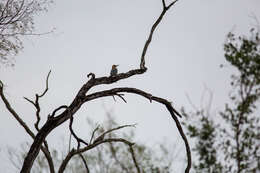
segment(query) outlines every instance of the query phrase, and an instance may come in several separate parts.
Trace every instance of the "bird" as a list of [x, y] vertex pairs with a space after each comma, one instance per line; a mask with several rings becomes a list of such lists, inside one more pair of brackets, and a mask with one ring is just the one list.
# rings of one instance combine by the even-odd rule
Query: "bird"
[[118, 65], [112, 65], [112, 70], [111, 68], [110, 76], [115, 76], [119, 73], [118, 72], [117, 66], [120, 66]]

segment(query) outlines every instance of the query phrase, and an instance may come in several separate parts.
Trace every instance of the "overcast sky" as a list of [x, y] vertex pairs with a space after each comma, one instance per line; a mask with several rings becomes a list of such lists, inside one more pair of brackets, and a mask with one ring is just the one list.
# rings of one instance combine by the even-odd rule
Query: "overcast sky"
[[[124, 72], [139, 67], [141, 51], [149, 33], [150, 28], [162, 10], [161, 0], [99, 0], [93, 1], [87, 0], [69, 1], [55, 0], [48, 12], [36, 17], [37, 32], [45, 32], [56, 28], [54, 33], [48, 35], [27, 37], [24, 41], [24, 50], [16, 58], [15, 68], [0, 68], [0, 78], [6, 85], [5, 93], [11, 103], [24, 120], [32, 127], [35, 120], [34, 109], [23, 97], [34, 98], [35, 92], [42, 92], [48, 71], [52, 70], [49, 82], [49, 90], [46, 96], [41, 101], [43, 118], [54, 109], [63, 104], [69, 105], [79, 89], [87, 80], [87, 74], [91, 72], [95, 73], [97, 77], [109, 75], [112, 64], [119, 64], [119, 72]], [[116, 87], [135, 87], [151, 93], [155, 96], [162, 97], [172, 101], [178, 111], [183, 105], [188, 111], [192, 109], [188, 100], [187, 95], [193, 103], [199, 107], [201, 103], [201, 97], [206, 87], [214, 93], [212, 112], [220, 111], [228, 100], [227, 95], [229, 90], [230, 74], [235, 71], [225, 62], [223, 54], [223, 45], [226, 34], [230, 31], [246, 35], [255, 22], [252, 17], [254, 15], [260, 19], [260, 0], [180, 0], [177, 4], [168, 12], [154, 34], [153, 40], [147, 52], [146, 63], [148, 70], [144, 75], [139, 75], [116, 83], [112, 85], [95, 88], [90, 92]], [[127, 104], [118, 99], [115, 103], [112, 97], [103, 98], [84, 105], [75, 116], [74, 128], [84, 139], [91, 129], [86, 126], [86, 117], [91, 118], [100, 123], [105, 119], [105, 111], [112, 111], [120, 124], [139, 123], [136, 129], [137, 139], [149, 143], [156, 143], [166, 139], [173, 143], [177, 140], [182, 144], [174, 124], [164, 106], [150, 102], [139, 96], [126, 94]], [[1, 100], [0, 103], [0, 147], [12, 146], [16, 147], [26, 141], [32, 142], [31, 139], [5, 109]], [[68, 123], [64, 123], [46, 138], [55, 146], [63, 135], [67, 140], [69, 135]], [[0, 163], [6, 163], [0, 166], [6, 172], [13, 172], [8, 165], [3, 151], [0, 151]], [[225, 64], [226, 68], [219, 68], [220, 64]]]

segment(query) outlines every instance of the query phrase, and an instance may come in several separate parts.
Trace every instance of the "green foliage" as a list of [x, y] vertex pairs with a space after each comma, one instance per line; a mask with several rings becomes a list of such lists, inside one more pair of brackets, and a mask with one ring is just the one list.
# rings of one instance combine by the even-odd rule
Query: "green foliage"
[[[260, 149], [259, 151], [260, 140], [257, 136], [260, 129], [259, 119], [260, 117], [255, 115], [256, 105], [260, 95], [260, 46], [259, 33], [254, 29], [250, 29], [251, 37], [235, 37], [235, 35], [231, 33], [228, 34], [227, 41], [224, 46], [226, 60], [238, 70], [238, 75], [233, 75], [231, 84], [233, 88], [233, 92], [230, 98], [233, 104], [226, 104], [224, 111], [220, 113], [222, 119], [226, 122], [221, 131], [222, 132], [223, 142], [221, 146], [227, 154], [225, 158], [229, 160], [224, 166], [229, 170], [226, 172], [255, 172], [260, 171]], [[236, 166], [233, 166], [234, 162]]]
[[249, 37], [243, 37], [239, 36], [237, 39], [233, 33], [229, 33], [227, 37], [227, 41], [224, 46], [226, 60], [230, 63], [236, 68], [237, 68], [240, 73], [239, 78], [238, 76], [238, 81], [234, 81], [238, 84], [240, 83], [244, 85], [250, 85], [250, 83], [253, 83], [253, 85], [259, 85], [260, 83], [260, 44], [259, 33], [254, 28], [250, 30], [251, 36]]
[[[181, 111], [185, 118], [185, 120], [183, 123], [187, 130], [188, 136], [196, 140], [190, 142], [195, 142], [195, 147], [194, 145], [193, 150], [195, 154], [196, 161], [193, 162], [194, 172], [199, 173], [205, 172], [206, 173], [217, 173], [222, 172], [222, 167], [220, 163], [219, 163], [217, 159], [216, 140], [217, 140], [216, 135], [216, 131], [217, 127], [209, 117], [208, 115], [205, 115], [204, 110], [198, 111], [195, 113], [189, 113], [191, 114], [186, 113], [184, 109]], [[192, 122], [190, 121], [192, 118]]]
[[[260, 45], [259, 32], [254, 29], [250, 29], [250, 37], [237, 37], [232, 33], [228, 34], [226, 43], [224, 44], [225, 58], [232, 66], [236, 68], [238, 73], [231, 76], [231, 82], [232, 90], [230, 96], [230, 103], [226, 104], [224, 110], [220, 112], [220, 116], [214, 116], [214, 117], [204, 114], [205, 111], [210, 112], [204, 109], [188, 115], [184, 110], [186, 120], [185, 124], [189, 136], [194, 139], [195, 146], [192, 148], [196, 153], [197, 159], [194, 165], [194, 172], [212, 172], [220, 173], [224, 172], [229, 173], [255, 173], [260, 171], [260, 140], [259, 136], [260, 126], [260, 117], [255, 114], [257, 108], [257, 104], [260, 96]], [[196, 123], [190, 121], [195, 119], [199, 120]]]

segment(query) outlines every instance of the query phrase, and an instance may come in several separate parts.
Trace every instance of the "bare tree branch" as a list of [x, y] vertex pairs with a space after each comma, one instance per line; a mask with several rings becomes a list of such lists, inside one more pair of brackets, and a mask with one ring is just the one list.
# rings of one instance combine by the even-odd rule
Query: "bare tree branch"
[[129, 149], [133, 160], [135, 166], [137, 170], [137, 173], [141, 173], [140, 168], [137, 162], [133, 148], [133, 146], [131, 145], [129, 145]]
[[[171, 102], [170, 102], [163, 98], [155, 97], [150, 94], [140, 90], [133, 88], [116, 88], [109, 90], [98, 92], [92, 94], [86, 95], [91, 88], [98, 85], [107, 84], [111, 84], [116, 82], [120, 80], [128, 78], [132, 76], [145, 73], [147, 69], [145, 66], [145, 56], [150, 43], [151, 43], [152, 37], [155, 30], [161, 21], [165, 14], [178, 0], [171, 3], [167, 6], [163, 0], [163, 4], [164, 7], [160, 15], [151, 28], [150, 33], [146, 42], [143, 49], [141, 59], [140, 65], [140, 69], [131, 70], [125, 73], [120, 73], [115, 76], [103, 77], [95, 78], [95, 73], [90, 73], [87, 77], [91, 77], [80, 89], [72, 102], [63, 112], [56, 116], [49, 117], [47, 121], [40, 130], [36, 136], [34, 141], [26, 157], [25, 158], [21, 172], [24, 173], [29, 173], [34, 161], [38, 154], [41, 146], [48, 134], [54, 129], [72, 117], [80, 108], [86, 102], [100, 97], [111, 96], [115, 95], [119, 96], [121, 92], [127, 92], [137, 94], [142, 96], [146, 98], [151, 102], [152, 100], [165, 105], [167, 109], [170, 113], [175, 122], [180, 134], [184, 141], [186, 148], [188, 163], [188, 165], [185, 171], [187, 173], [189, 172], [191, 164], [191, 158], [189, 144], [176, 115], [180, 117], [182, 116], [172, 107]], [[122, 142], [127, 143], [132, 146], [133, 144], [123, 139], [105, 139], [101, 135], [102, 139], [98, 140], [82, 149], [74, 150], [70, 152], [61, 166], [60, 170], [64, 170], [67, 163], [72, 155], [80, 153], [86, 151], [95, 147], [100, 144], [107, 142]]]
[[97, 98], [109, 96], [124, 92], [131, 93], [135, 94], [140, 95], [146, 98], [151, 102], [153, 100], [160, 103], [165, 105], [169, 112], [175, 116], [176, 115], [180, 117], [181, 119], [181, 117], [180, 113], [173, 108], [171, 102], [159, 97], [152, 96], [152, 94], [144, 92], [144, 91], [134, 88], [130, 88], [124, 87], [126, 88], [116, 88], [108, 90], [106, 90], [98, 92], [88, 95], [87, 94], [83, 100], [85, 102], [87, 102], [93, 100]]
[[124, 169], [124, 172], [129, 173], [129, 171], [127, 167], [119, 160], [121, 159], [118, 159], [116, 152], [116, 150], [111, 142], [110, 144], [109, 142], [109, 146], [112, 156], [116, 162], [118, 165], [119, 163], [119, 167], [120, 166], [123, 171]]
[[95, 133], [99, 128], [99, 126], [97, 126], [92, 133], [91, 138], [89, 143], [91, 144], [94, 137]]
[[[32, 138], [33, 139], [35, 139], [35, 135], [34, 134], [31, 130], [27, 125], [20, 117], [16, 112], [11, 106], [9, 102], [6, 98], [3, 92], [4, 85], [2, 81], [0, 79], [0, 94], [1, 98], [3, 101], [7, 109], [11, 114], [25, 130]], [[43, 152], [46, 158], [49, 165], [50, 173], [54, 173], [55, 171], [53, 161], [49, 151], [48, 148], [47, 142], [44, 139], [45, 148], [44, 146], [40, 146], [40, 148]]]
[[166, 8], [166, 5], [165, 0], [162, 0], [163, 8]]
[[69, 128], [72, 135], [76, 140], [77, 142], [77, 149], [81, 148], [80, 147], [80, 143], [85, 143], [83, 144], [88, 145], [88, 143], [87, 143], [76, 135], [76, 134], [73, 130], [72, 126], [73, 122], [73, 115], [72, 117], [71, 115], [70, 120]]
[[108, 130], [103, 133], [98, 137], [95, 139], [93, 143], [95, 143], [99, 141], [104, 139], [105, 135], [114, 131], [117, 130], [127, 127], [135, 127], [136, 124], [132, 124], [134, 125], [125, 125], [121, 126]]
[[89, 173], [90, 172], [86, 161], [82, 154], [80, 153], [79, 155], [83, 162], [86, 170], [86, 173]]
[[[78, 143], [77, 149], [73, 149], [70, 151], [62, 162], [62, 163], [59, 169], [59, 172], [61, 172], [65, 170], [66, 166], [72, 157], [76, 154], [80, 154], [99, 145], [100, 143], [101, 145], [103, 141], [106, 141], [106, 139], [104, 139], [105, 135], [112, 132], [123, 128], [129, 127], [133, 127], [136, 125], [122, 125], [124, 126], [119, 126], [115, 128], [110, 129], [104, 132], [95, 139], [93, 143], [91, 143], [92, 139], [94, 138], [94, 134], [99, 128], [100, 127], [95, 128], [93, 132], [91, 137], [90, 142], [90, 143], [85, 145], [87, 146], [83, 148], [80, 148], [79, 143], [82, 142], [78, 137], [75, 137]], [[117, 138], [121, 140], [118, 141], [120, 141], [132, 146], [134, 144], [124, 139], [119, 138]], [[75, 134], [74, 131], [73, 133]], [[111, 139], [113, 138], [108, 138]], [[114, 141], [113, 139], [112, 142]], [[82, 152], [77, 152], [80, 151]]]
[[49, 119], [51, 116], [53, 118], [55, 116], [56, 112], [62, 109], [65, 109], [69, 107], [65, 105], [61, 105], [63, 106], [60, 106], [54, 110], [50, 116], [49, 115]]
[[48, 87], [49, 75], [50, 77], [51, 69], [48, 73], [46, 80], [46, 85], [45, 89], [42, 94], [37, 97], [43, 97], [47, 92], [49, 88]]
[[121, 73], [115, 76], [110, 77], [106, 77], [94, 78], [94, 75], [92, 75], [92, 78], [83, 85], [77, 94], [72, 103], [68, 106], [66, 110], [65, 110], [57, 116], [53, 117], [49, 117], [48, 121], [45, 123], [36, 136], [34, 141], [26, 157], [25, 158], [23, 166], [21, 172], [29, 173], [33, 163], [39, 152], [40, 147], [41, 145], [44, 141], [47, 135], [55, 128], [66, 121], [67, 120], [78, 111], [81, 106], [85, 101], [84, 101], [86, 93], [93, 87], [98, 85], [105, 84], [110, 84], [118, 81], [132, 76], [135, 75], [144, 73], [147, 69], [138, 69], [134, 70], [131, 70], [125, 73]]
[[40, 109], [39, 99], [44, 96], [47, 92], [49, 88], [48, 87], [48, 82], [51, 71], [52, 70], [50, 70], [47, 76], [46, 81], [46, 85], [45, 89], [41, 95], [40, 93], [40, 95], [36, 93], [35, 96], [35, 101], [33, 101], [25, 97], [23, 98], [35, 106], [36, 110], [36, 117], [37, 119], [34, 125], [37, 131], [39, 131], [39, 124], [41, 119], [40, 115], [41, 107]]
[[27, 125], [20, 117], [12, 107], [9, 102], [6, 98], [3, 92], [3, 88], [4, 86], [1, 80], [0, 89], [0, 94], [3, 101], [7, 109], [11, 114], [25, 130], [32, 138], [35, 138], [35, 135], [34, 134]]
[[98, 146], [99, 145], [106, 143], [113, 142], [119, 142], [124, 143], [128, 145], [134, 145], [134, 143], [132, 143], [124, 139], [120, 138], [108, 138], [110, 139], [105, 139], [101, 141], [99, 141], [95, 143], [90, 144], [87, 146], [83, 148], [75, 150], [76, 149], [72, 149], [65, 158], [62, 163], [60, 167], [59, 168], [58, 173], [63, 173], [68, 163], [73, 156], [77, 154], [85, 152], [94, 148]]
[[169, 4], [171, 5], [166, 6], [165, 1], [166, 0], [162, 0], [163, 5], [163, 9], [160, 15], [155, 22], [152, 27], [150, 31], [150, 33], [146, 42], [143, 49], [141, 57], [140, 69], [146, 69], [145, 64], [145, 56], [148, 48], [152, 40], [153, 34], [155, 30], [163, 18], [165, 14], [171, 7], [171, 6], [175, 4], [178, 0], [173, 1], [173, 2]]
[[172, 2], [166, 7], [167, 11], [170, 7], [171, 9], [171, 5], [172, 6], [179, 0], [176, 0]]
[[185, 173], [189, 173], [191, 166], [191, 153], [188, 141], [185, 134], [184, 133], [181, 125], [176, 115], [180, 117], [182, 116], [172, 107], [172, 103], [162, 98], [153, 96], [150, 94], [138, 89], [134, 88], [113, 88], [115, 89], [101, 91], [85, 96], [84, 102], [85, 100], [85, 102], [96, 99], [97, 98], [109, 96], [114, 95], [117, 93], [125, 92], [137, 94], [142, 96], [150, 100], [150, 101], [153, 100], [160, 103], [165, 105], [168, 111], [170, 112], [171, 116], [175, 122], [178, 130], [185, 144], [186, 151], [188, 163], [186, 168]]

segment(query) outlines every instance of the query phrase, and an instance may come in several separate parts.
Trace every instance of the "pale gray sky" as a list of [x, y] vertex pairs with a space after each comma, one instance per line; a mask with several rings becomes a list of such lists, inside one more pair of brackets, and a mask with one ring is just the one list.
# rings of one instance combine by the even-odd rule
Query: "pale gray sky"
[[[124, 72], [139, 66], [141, 52], [151, 26], [160, 13], [161, 8], [161, 0], [106, 0], [92, 1], [88, 0], [68, 1], [56, 0], [45, 15], [37, 16], [36, 20], [38, 31], [43, 32], [56, 28], [55, 32], [49, 35], [28, 37], [25, 40], [25, 49], [16, 58], [16, 68], [0, 68], [0, 78], [7, 86], [5, 91], [6, 95], [16, 110], [27, 123], [32, 125], [35, 120], [34, 108], [24, 100], [23, 96], [33, 98], [35, 93], [43, 90], [47, 73], [52, 70], [49, 83], [49, 93], [41, 100], [42, 106], [42, 117], [46, 117], [51, 111], [60, 105], [69, 104], [83, 83], [87, 81], [87, 73], [92, 72], [99, 76], [109, 75], [111, 64], [120, 64], [119, 71]], [[132, 86], [172, 101], [178, 110], [183, 106], [190, 108], [186, 94], [188, 94], [192, 101], [199, 106], [201, 102], [201, 96], [205, 86], [212, 90], [214, 94], [213, 103], [213, 110], [220, 110], [227, 101], [227, 94], [230, 88], [229, 83], [230, 75], [233, 71], [229, 66], [223, 69], [219, 68], [220, 64], [225, 63], [223, 53], [223, 44], [227, 33], [233, 29], [238, 33], [247, 34], [254, 21], [250, 16], [254, 15], [260, 19], [260, 0], [180, 0], [177, 4], [169, 11], [154, 34], [154, 38], [148, 50], [146, 60], [148, 71], [143, 75], [130, 78], [109, 86], [103, 86], [92, 90], [91, 92], [106, 88]], [[121, 124], [138, 123], [136, 131], [140, 140], [150, 143], [155, 143], [166, 139], [172, 142], [180, 139], [174, 124], [164, 106], [154, 103], [150, 103], [141, 97], [126, 94], [127, 104], [118, 99], [115, 103], [112, 97], [104, 98], [85, 105], [75, 116], [74, 129], [83, 136], [90, 130], [86, 126], [86, 116], [101, 122], [105, 116], [105, 108], [112, 111]], [[17, 147], [23, 142], [32, 140], [6, 110], [0, 101], [0, 147], [3, 148], [9, 145]], [[47, 137], [55, 145], [61, 136], [69, 137], [68, 125], [66, 122]], [[4, 160], [5, 164], [0, 166], [4, 171], [11, 172], [1, 150], [0, 159]]]

